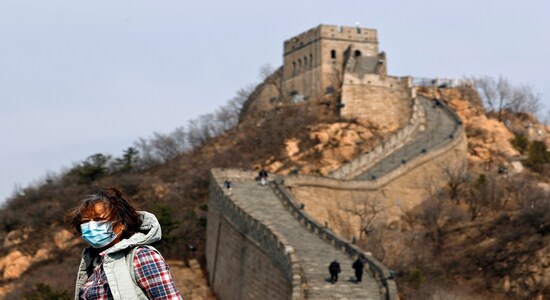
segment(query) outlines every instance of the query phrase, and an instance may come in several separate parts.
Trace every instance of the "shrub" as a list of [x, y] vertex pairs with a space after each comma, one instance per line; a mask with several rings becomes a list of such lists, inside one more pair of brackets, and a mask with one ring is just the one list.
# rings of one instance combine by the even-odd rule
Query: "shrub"
[[550, 162], [550, 154], [547, 150], [547, 147], [545, 143], [541, 141], [533, 141], [529, 147], [528, 153], [528, 157], [525, 161], [526, 166], [536, 172], [542, 172], [545, 164]]
[[49, 284], [39, 283], [35, 285], [34, 289], [24, 295], [23, 298], [25, 300], [63, 300], [68, 299], [66, 300], [72, 299], [66, 291], [58, 291], [52, 288]]
[[417, 268], [412, 268], [414, 269], [409, 270], [406, 276], [406, 280], [409, 285], [415, 289], [418, 290], [424, 281], [425, 280], [425, 276], [423, 272]]
[[516, 132], [514, 138], [510, 140], [512, 146], [522, 154], [526, 154], [525, 153], [529, 147], [529, 141], [527, 137], [522, 133]]

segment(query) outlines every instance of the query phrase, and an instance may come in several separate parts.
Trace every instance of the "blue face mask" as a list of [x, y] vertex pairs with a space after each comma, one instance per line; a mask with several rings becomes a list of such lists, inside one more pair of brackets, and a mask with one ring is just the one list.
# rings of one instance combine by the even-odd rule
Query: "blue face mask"
[[117, 235], [113, 231], [112, 222], [106, 221], [90, 221], [81, 225], [82, 238], [87, 242], [94, 248], [101, 248], [107, 245], [116, 239]]

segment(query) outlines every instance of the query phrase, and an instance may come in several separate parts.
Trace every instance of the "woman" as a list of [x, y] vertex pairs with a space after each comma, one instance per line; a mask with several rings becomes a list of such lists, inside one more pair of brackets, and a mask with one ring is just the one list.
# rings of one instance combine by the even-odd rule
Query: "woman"
[[80, 201], [78, 206], [69, 211], [66, 217], [77, 235], [81, 236], [91, 247], [84, 249], [76, 281], [75, 299], [182, 299], [173, 281], [167, 264], [158, 251], [148, 245], [161, 239], [161, 230], [160, 225], [154, 215], [146, 212], [136, 211], [123, 197], [121, 192], [113, 187], [84, 197]]

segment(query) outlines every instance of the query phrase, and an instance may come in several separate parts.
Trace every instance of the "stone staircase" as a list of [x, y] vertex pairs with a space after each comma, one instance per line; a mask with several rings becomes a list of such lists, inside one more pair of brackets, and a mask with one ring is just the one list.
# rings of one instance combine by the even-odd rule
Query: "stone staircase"
[[[381, 293], [378, 281], [367, 273], [363, 277], [363, 282], [358, 284], [354, 282], [355, 278], [351, 267], [353, 260], [347, 255], [305, 228], [289, 213], [271, 188], [267, 186], [261, 186], [253, 180], [234, 182], [230, 197], [239, 207], [256, 219], [271, 226], [289, 242], [300, 261], [307, 283], [307, 299], [386, 299]], [[328, 264], [336, 258], [340, 263], [342, 271], [339, 276], [339, 281], [335, 284], [331, 284], [327, 281], [329, 277]]]
[[415, 135], [410, 142], [372, 166], [365, 172], [353, 178], [355, 180], [376, 180], [396, 169], [401, 165], [406, 163], [415, 157], [421, 155], [428, 153], [432, 149], [441, 145], [448, 141], [452, 140], [459, 124], [459, 121], [442, 102], [429, 100], [423, 97], [418, 97], [418, 100], [424, 109], [426, 117], [426, 123], [425, 130], [416, 132]]
[[[253, 219], [268, 227], [279, 240], [284, 241], [285, 253], [292, 253], [295, 258], [291, 260], [299, 264], [299, 273], [293, 268], [292, 277], [301, 278], [301, 293], [307, 299], [398, 299], [397, 290], [391, 272], [384, 266], [369, 254], [362, 253], [362, 257], [369, 260], [369, 268], [373, 273], [366, 272], [362, 283], [356, 284], [352, 267], [353, 257], [362, 251], [347, 241], [342, 240], [320, 224], [315, 223], [307, 214], [300, 209], [282, 185], [283, 180], [279, 179], [273, 182], [271, 186], [261, 186], [253, 179], [256, 173], [234, 170], [225, 171], [216, 171], [218, 184], [222, 188], [222, 178], [233, 182], [232, 190], [223, 191], [232, 203]], [[353, 185], [374, 184], [382, 178], [393, 178], [396, 170], [404, 167], [411, 161], [410, 166], [414, 167], [414, 161], [421, 161], [446, 149], [463, 132], [459, 131], [461, 124], [459, 117], [441, 102], [419, 97], [417, 99], [425, 112], [425, 122], [422, 130], [416, 130], [407, 143], [365, 168], [359, 170], [351, 181], [328, 178], [313, 178], [330, 182], [308, 183], [313, 186], [319, 186], [349, 183]], [[339, 281], [334, 285], [329, 282], [328, 265], [335, 259], [339, 260], [342, 270]], [[293, 177], [288, 177], [284, 181], [297, 180]], [[302, 296], [295, 296], [293, 291], [293, 298], [302, 299]], [[293, 286], [299, 286], [294, 281]], [[312, 177], [306, 177], [311, 181]]]

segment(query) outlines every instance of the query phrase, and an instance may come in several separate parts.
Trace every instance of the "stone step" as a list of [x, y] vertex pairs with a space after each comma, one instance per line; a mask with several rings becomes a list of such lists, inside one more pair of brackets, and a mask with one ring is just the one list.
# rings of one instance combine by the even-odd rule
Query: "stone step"
[[415, 136], [411, 142], [389, 155], [363, 173], [353, 178], [356, 180], [371, 180], [380, 178], [399, 167], [402, 164], [413, 159], [415, 156], [423, 155], [432, 149], [450, 140], [450, 136], [455, 132], [457, 124], [455, 119], [446, 112], [442, 107], [433, 105], [432, 101], [419, 96], [419, 100], [426, 113], [426, 130], [417, 132]]
[[[307, 230], [298, 222], [292, 216], [285, 208], [270, 187], [260, 185], [254, 181], [234, 182], [231, 198], [246, 212], [263, 223], [272, 225], [278, 233], [282, 234], [294, 249], [304, 270], [308, 285], [308, 297], [312, 299], [372, 299], [380, 300], [384, 298], [381, 294], [377, 281], [365, 272], [362, 283], [356, 284], [353, 270], [351, 267], [353, 260], [345, 254]], [[342, 271], [339, 276], [339, 281], [335, 284], [331, 284], [326, 280], [330, 277], [327, 266], [336, 258], [340, 263]]]

